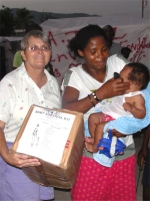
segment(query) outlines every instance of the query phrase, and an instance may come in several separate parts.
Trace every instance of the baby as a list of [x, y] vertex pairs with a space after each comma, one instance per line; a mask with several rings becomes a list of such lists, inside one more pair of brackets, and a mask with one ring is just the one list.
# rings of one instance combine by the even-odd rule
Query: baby
[[149, 71], [147, 67], [143, 64], [135, 62], [136, 63], [130, 63], [128, 64], [121, 70], [120, 75], [124, 82], [130, 82], [130, 89], [126, 92], [128, 93], [120, 96], [117, 96], [112, 98], [112, 102], [109, 102], [103, 107], [102, 112], [94, 113], [89, 116], [88, 123], [89, 131], [91, 135], [91, 138], [85, 138], [87, 150], [93, 153], [97, 152], [98, 150], [97, 146], [99, 142], [100, 139], [103, 138], [103, 130], [106, 123], [115, 119], [122, 116], [129, 116], [129, 117], [133, 116], [138, 119], [142, 119], [145, 117], [146, 113], [144, 96], [141, 90], [145, 89], [147, 86], [149, 82]]

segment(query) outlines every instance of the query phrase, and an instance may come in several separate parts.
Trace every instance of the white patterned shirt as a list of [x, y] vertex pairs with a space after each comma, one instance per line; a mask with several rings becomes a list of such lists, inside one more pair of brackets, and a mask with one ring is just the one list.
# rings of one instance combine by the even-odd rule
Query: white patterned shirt
[[25, 67], [23, 63], [20, 67], [6, 75], [1, 81], [0, 84], [0, 120], [4, 122], [5, 122], [4, 134], [7, 142], [14, 142], [15, 139], [26, 115], [31, 105], [35, 104], [36, 105], [49, 108], [61, 108], [61, 102], [60, 91], [59, 86], [56, 79], [47, 72], [47, 70], [44, 71], [47, 77], [47, 83], [41, 88], [38, 87], [35, 83], [28, 75]]

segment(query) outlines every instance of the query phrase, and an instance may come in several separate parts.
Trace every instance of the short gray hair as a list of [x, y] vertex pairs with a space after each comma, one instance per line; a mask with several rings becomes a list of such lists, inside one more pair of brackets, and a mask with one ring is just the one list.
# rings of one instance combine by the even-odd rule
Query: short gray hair
[[24, 50], [28, 47], [28, 41], [31, 36], [36, 37], [34, 38], [39, 38], [40, 39], [45, 43], [51, 48], [51, 43], [49, 37], [41, 31], [37, 30], [33, 30], [29, 32], [28, 32], [23, 38], [21, 42], [21, 49]]

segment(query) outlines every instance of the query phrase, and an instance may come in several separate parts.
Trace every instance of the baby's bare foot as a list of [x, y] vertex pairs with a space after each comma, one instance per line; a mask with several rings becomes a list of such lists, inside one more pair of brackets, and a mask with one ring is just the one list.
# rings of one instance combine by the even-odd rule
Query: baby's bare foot
[[85, 142], [85, 146], [88, 151], [92, 153], [96, 153], [98, 150], [96, 146], [95, 145], [88, 142]]
[[98, 147], [98, 150], [103, 150], [104, 148], [105, 147], [102, 146]]
[[85, 142], [92, 144], [94, 144], [94, 138], [90, 137], [85, 137]]

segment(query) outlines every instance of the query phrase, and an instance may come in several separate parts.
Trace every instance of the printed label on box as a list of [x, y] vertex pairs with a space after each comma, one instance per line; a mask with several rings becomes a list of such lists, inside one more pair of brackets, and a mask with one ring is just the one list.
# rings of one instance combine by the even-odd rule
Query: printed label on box
[[75, 118], [75, 115], [52, 110], [35, 106], [32, 112], [21, 137], [19, 141], [18, 146], [16, 151], [22, 153], [23, 153], [40, 158], [44, 160], [53, 164], [58, 165], [60, 164], [64, 149], [69, 135]]

